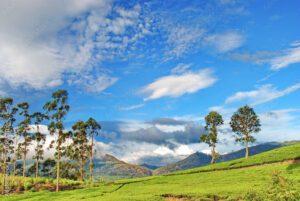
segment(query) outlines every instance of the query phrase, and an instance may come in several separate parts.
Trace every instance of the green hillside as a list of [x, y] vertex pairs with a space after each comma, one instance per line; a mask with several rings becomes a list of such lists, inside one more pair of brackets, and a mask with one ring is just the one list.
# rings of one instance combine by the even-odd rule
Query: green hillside
[[162, 200], [173, 201], [220, 200], [243, 200], [238, 198], [250, 191], [255, 192], [265, 192], [270, 186], [272, 179], [272, 174], [279, 171], [281, 175], [293, 183], [293, 187], [296, 191], [300, 191], [300, 164], [298, 163], [300, 158], [300, 144], [293, 145], [280, 148], [250, 157], [248, 161], [241, 159], [174, 173], [168, 175], [156, 176], [135, 179], [121, 180], [111, 183], [102, 184], [98, 187], [89, 188], [55, 193], [48, 192], [28, 193], [21, 195], [15, 195], [8, 197], [0, 197], [0, 201], [24, 200], [41, 201], [56, 200], [60, 201], [77, 200], [87, 200], [92, 201], [96, 200], [107, 201], [164, 201]]

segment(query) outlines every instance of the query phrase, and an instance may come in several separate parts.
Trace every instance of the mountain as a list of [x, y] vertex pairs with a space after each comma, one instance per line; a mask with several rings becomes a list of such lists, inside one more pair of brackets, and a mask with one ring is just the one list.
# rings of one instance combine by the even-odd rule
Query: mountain
[[[211, 156], [203, 153], [195, 152], [197, 153], [192, 154], [186, 158], [173, 164], [171, 164], [155, 169], [153, 172], [154, 175], [166, 174], [172, 172], [176, 171], [189, 169], [207, 165], [210, 164], [211, 158]], [[250, 147], [249, 148], [249, 156], [253, 155], [267, 151], [284, 146], [284, 144], [280, 143], [273, 142], [271, 143], [266, 143]], [[245, 153], [245, 149], [243, 149], [227, 154], [221, 155], [219, 160], [218, 161], [218, 162], [222, 162], [236, 159], [244, 157]]]
[[209, 164], [211, 160], [211, 156], [203, 153], [197, 152], [193, 154], [182, 160], [170, 165], [164, 166], [154, 170], [153, 173], [154, 175], [165, 174], [171, 172], [188, 169], [196, 167], [203, 166]]
[[126, 178], [141, 177], [153, 175], [151, 170], [147, 168], [142, 166], [129, 164], [114, 157], [114, 156], [106, 154], [106, 155], [101, 158], [94, 161], [94, 175], [99, 176], [106, 179], [110, 178]]
[[153, 170], [159, 168], [159, 166], [152, 165], [144, 163], [144, 164], [139, 165], [147, 168], [151, 170]]
[[[249, 154], [250, 156], [253, 155], [268, 151], [283, 146], [283, 144], [275, 142], [269, 142], [271, 143], [266, 143], [257, 145], [255, 146], [249, 147]], [[220, 156], [220, 160], [218, 161], [222, 162], [236, 159], [241, 158], [245, 156], [245, 148], [234, 152], [228, 153], [230, 154], [225, 154]]]

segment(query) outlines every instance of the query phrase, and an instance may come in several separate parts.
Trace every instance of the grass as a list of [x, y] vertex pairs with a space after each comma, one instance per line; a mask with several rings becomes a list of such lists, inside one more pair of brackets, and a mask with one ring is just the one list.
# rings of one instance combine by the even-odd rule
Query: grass
[[[30, 177], [10, 176], [8, 178], [8, 182], [10, 190], [14, 193], [21, 193], [25, 191], [30, 191], [34, 192], [44, 190], [53, 191], [55, 190], [56, 180], [51, 178], [46, 178], [40, 177], [36, 178]], [[82, 182], [65, 179], [61, 179], [60, 182], [61, 189], [72, 189], [80, 187], [82, 184]], [[4, 181], [3, 175], [0, 175], [0, 193], [3, 189], [3, 179]]]
[[[258, 166], [252, 165], [259, 165], [267, 163], [283, 161], [290, 159], [297, 159], [300, 155], [300, 144], [296, 144], [267, 152], [250, 157], [248, 161], [241, 159], [189, 170], [179, 172], [168, 175], [157, 176], [133, 179], [121, 180], [111, 183], [102, 184], [98, 187], [88, 188], [69, 191], [63, 191], [58, 193], [46, 192], [35, 192], [37, 193], [28, 192], [22, 195], [14, 195], [6, 197], [0, 197], [0, 201], [11, 201], [15, 200], [32, 201], [73, 201], [80, 200], [93, 201], [97, 200], [106, 201], [153, 201], [176, 200], [188, 200], [192, 201], [201, 200], [213, 200], [215, 196], [222, 200], [235, 200], [238, 196], [243, 195], [250, 190], [263, 191], [268, 187], [271, 181], [271, 176], [274, 171], [280, 171], [283, 176], [285, 176], [294, 183], [295, 188], [300, 192], [300, 164], [278, 164]], [[221, 171], [216, 171], [202, 172], [217, 169]], [[239, 168], [239, 167], [254, 166], [249, 168]], [[238, 169], [229, 169], [233, 167]], [[175, 197], [181, 197], [180, 199]]]

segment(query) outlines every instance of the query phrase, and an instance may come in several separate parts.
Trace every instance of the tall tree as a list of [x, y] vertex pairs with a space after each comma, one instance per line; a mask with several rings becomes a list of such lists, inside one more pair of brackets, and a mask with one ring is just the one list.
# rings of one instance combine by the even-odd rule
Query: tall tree
[[56, 192], [60, 191], [59, 190], [60, 169], [60, 165], [62, 153], [65, 149], [64, 144], [69, 137], [69, 133], [64, 132], [64, 128], [63, 121], [65, 118], [69, 110], [68, 99], [68, 92], [65, 90], [58, 90], [52, 94], [52, 100], [47, 102], [44, 106], [44, 108], [46, 112], [51, 119], [51, 121], [48, 127], [49, 130], [51, 135], [56, 135], [56, 140], [52, 142], [50, 146], [53, 147], [54, 142], [56, 145]]
[[72, 159], [76, 161], [79, 166], [80, 174], [80, 181], [83, 181], [84, 177], [84, 166], [88, 160], [89, 158], [89, 153], [90, 147], [88, 141], [86, 129], [87, 128], [87, 124], [83, 121], [77, 121], [72, 127], [73, 131], [72, 142], [69, 146], [68, 152], [68, 156]]
[[214, 111], [211, 111], [205, 118], [206, 124], [205, 129], [208, 133], [201, 136], [200, 139], [201, 141], [206, 143], [211, 147], [212, 147], [211, 153], [212, 157], [211, 163], [212, 165], [215, 161], [217, 153], [216, 152], [215, 147], [216, 149], [216, 144], [218, 141], [218, 127], [222, 125], [224, 123], [223, 120], [222, 116], [218, 113]]
[[23, 102], [19, 104], [18, 103], [19, 112], [20, 110], [19, 115], [20, 115], [24, 118], [23, 119], [18, 125], [18, 131], [17, 131], [20, 136], [22, 136], [23, 140], [22, 146], [21, 150], [23, 154], [23, 177], [27, 176], [26, 175], [26, 163], [28, 150], [28, 146], [30, 145], [32, 140], [32, 136], [30, 130], [31, 130], [30, 126], [31, 122], [31, 115], [29, 115], [29, 105], [27, 102]]
[[[14, 155], [12, 159], [13, 167], [13, 176], [17, 175], [16, 174], [16, 170], [17, 160], [22, 159], [22, 150], [21, 152], [22, 145], [20, 141], [20, 136], [18, 135], [14, 135], [13, 137], [14, 149], [13, 153]], [[18, 131], [14, 132], [17, 133], [17, 132]]]
[[98, 135], [99, 135], [99, 131], [101, 130], [101, 126], [95, 119], [91, 118], [90, 117], [86, 123], [87, 125], [87, 132], [89, 136], [90, 140], [90, 146], [89, 163], [89, 167], [90, 171], [89, 175], [89, 179], [92, 184], [93, 181], [93, 171], [94, 163], [93, 165], [94, 145], [94, 137]]
[[235, 112], [231, 118], [230, 126], [231, 126], [233, 132], [236, 133], [236, 141], [245, 144], [246, 149], [245, 158], [248, 159], [249, 153], [248, 148], [248, 144], [251, 143], [255, 142], [255, 139], [252, 134], [257, 133], [261, 130], [261, 126], [259, 117], [256, 114], [252, 108], [246, 105], [246, 106], [239, 108], [237, 112]]
[[13, 108], [13, 99], [11, 98], [0, 98], [0, 116], [1, 126], [0, 130], [1, 138], [0, 140], [2, 145], [1, 147], [2, 157], [2, 172], [4, 176], [3, 177], [3, 191], [5, 194], [9, 192], [9, 188], [7, 184], [7, 173], [8, 175], [7, 168], [7, 162], [9, 162], [9, 154], [12, 153], [13, 147], [13, 142], [11, 139], [12, 136], [14, 131], [13, 126], [14, 123], [16, 119], [15, 120], [15, 115], [17, 112], [17, 108]]
[[35, 177], [37, 178], [39, 175], [39, 169], [40, 163], [39, 165], [40, 160], [43, 160], [44, 150], [43, 148], [46, 140], [46, 135], [40, 132], [40, 124], [44, 121], [42, 120], [48, 119], [47, 115], [44, 114], [40, 112], [37, 112], [32, 115], [36, 129], [36, 131], [33, 136], [33, 141], [34, 139], [36, 143], [35, 150], [35, 154], [33, 158], [34, 160], [35, 158]]

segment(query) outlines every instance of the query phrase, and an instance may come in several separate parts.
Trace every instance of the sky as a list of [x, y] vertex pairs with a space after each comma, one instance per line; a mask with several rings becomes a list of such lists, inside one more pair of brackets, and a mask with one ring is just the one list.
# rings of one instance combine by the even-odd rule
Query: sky
[[16, 103], [26, 101], [30, 103], [32, 112], [39, 111], [55, 89], [68, 89], [71, 109], [65, 120], [67, 127], [71, 127], [74, 122], [92, 117], [98, 120], [102, 126], [101, 136], [97, 138], [97, 155], [109, 153], [127, 162], [138, 164], [164, 165], [181, 159], [197, 151], [209, 153], [209, 146], [199, 142], [199, 136], [204, 133], [204, 117], [211, 111], [216, 111], [223, 115], [226, 124], [220, 128], [218, 150], [221, 154], [242, 148], [234, 139], [228, 123], [232, 114], [240, 107], [247, 104], [254, 108], [262, 123], [262, 131], [256, 135], [257, 143], [276, 141], [300, 140], [300, 20], [300, 2], [291, 0], [210, 0], [183, 0], [179, 1], [139, 0], [126, 1], [100, 0], [26, 0], [1, 0], [0, 8], [0, 97], [12, 96]]

